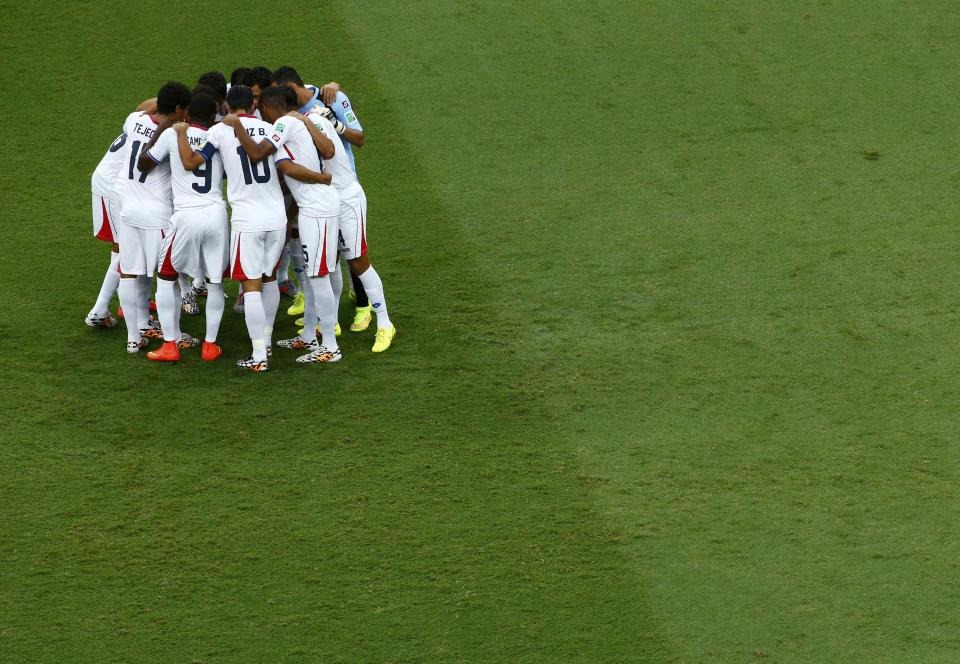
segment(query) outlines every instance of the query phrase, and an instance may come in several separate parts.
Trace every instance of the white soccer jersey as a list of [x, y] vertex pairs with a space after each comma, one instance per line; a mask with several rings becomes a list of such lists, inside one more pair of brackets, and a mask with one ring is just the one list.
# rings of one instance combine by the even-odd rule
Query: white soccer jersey
[[91, 184], [92, 192], [100, 197], [116, 199], [118, 195], [117, 188], [117, 175], [124, 158], [122, 150], [127, 139], [126, 135], [122, 133], [114, 141], [97, 166], [91, 178]]
[[138, 158], [144, 147], [151, 139], [158, 126], [154, 118], [148, 114], [138, 112], [129, 115], [124, 125], [124, 134], [127, 139], [121, 150], [123, 154], [123, 161], [119, 171], [123, 189], [123, 221], [135, 227], [149, 229], [163, 228], [168, 224], [173, 211], [170, 168], [168, 164], [160, 164], [148, 173], [141, 172], [137, 166]]
[[[232, 210], [231, 223], [234, 230], [249, 231], [267, 231], [286, 227], [286, 216], [281, 189], [273, 158], [269, 157], [258, 163], [252, 163], [236, 136], [232, 127], [217, 123], [207, 134], [207, 143], [199, 152], [209, 162], [216, 153], [220, 153], [228, 183], [227, 195]], [[241, 123], [254, 141], [265, 140], [272, 129], [271, 125], [250, 115], [240, 115]]]
[[[216, 154], [203, 165], [192, 171], [185, 170], [179, 156], [177, 131], [167, 128], [148, 154], [159, 164], [168, 161], [171, 170], [174, 210], [178, 212], [184, 210], [201, 208], [213, 205], [225, 207], [221, 187], [223, 176], [223, 163], [220, 155]], [[187, 129], [186, 136], [191, 149], [199, 151], [206, 145], [209, 129], [203, 126], [194, 124]]]
[[330, 159], [323, 159], [324, 170], [330, 173], [333, 179], [332, 184], [338, 191], [342, 200], [353, 199], [358, 199], [363, 193], [348, 154], [344, 148], [344, 143], [335, 130], [332, 123], [321, 114], [319, 107], [314, 107], [306, 115], [323, 134], [334, 143], [336, 149], [334, 156]]
[[[279, 162], [286, 159], [294, 161], [315, 172], [324, 172], [321, 160], [308, 129], [298, 118], [283, 116], [275, 122], [268, 139], [276, 148], [275, 160]], [[339, 197], [335, 188], [328, 185], [301, 182], [288, 176], [285, 180], [302, 213], [315, 217], [337, 216], [339, 209]]]

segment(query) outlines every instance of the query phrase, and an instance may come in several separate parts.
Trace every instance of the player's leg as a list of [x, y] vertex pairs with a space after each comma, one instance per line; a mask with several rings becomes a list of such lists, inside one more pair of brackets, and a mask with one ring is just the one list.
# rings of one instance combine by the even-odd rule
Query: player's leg
[[213, 361], [222, 354], [222, 349], [216, 342], [225, 307], [224, 289], [222, 280], [229, 264], [229, 233], [225, 208], [219, 208], [214, 211], [210, 211], [209, 220], [206, 226], [201, 248], [203, 266], [205, 270], [207, 298], [205, 308], [205, 319], [206, 327], [201, 356], [204, 361]]
[[114, 226], [113, 215], [116, 205], [101, 196], [93, 195], [92, 199], [93, 207], [94, 234], [97, 239], [110, 243], [112, 248], [110, 262], [104, 277], [95, 303], [85, 320], [86, 326], [98, 328], [110, 328], [117, 325], [117, 320], [109, 314], [109, 304], [118, 287], [120, 278], [117, 233]]
[[186, 276], [174, 269], [172, 259], [173, 248], [178, 236], [178, 230], [175, 225], [169, 232], [164, 234], [158, 258], [157, 282], [155, 299], [163, 342], [159, 351], [153, 351], [147, 354], [148, 358], [153, 360], [174, 361], [179, 360], [179, 352], [175, 345], [180, 337], [178, 314], [181, 307], [182, 278]]
[[264, 337], [265, 319], [261, 293], [261, 277], [264, 271], [264, 233], [258, 232], [233, 231], [231, 237], [231, 278], [241, 283], [244, 300], [244, 316], [252, 347], [252, 353], [250, 358], [238, 361], [238, 366], [254, 371], [264, 371], [268, 370], [266, 346]]
[[198, 315], [200, 310], [196, 295], [193, 288], [193, 281], [191, 278], [191, 273], [181, 272], [178, 278], [178, 284], [181, 295], [181, 310], [189, 315]]
[[[334, 217], [321, 218], [315, 220], [318, 237], [308, 244], [303, 236], [304, 220], [301, 216], [301, 241], [304, 245], [307, 266], [310, 271], [310, 284], [316, 307], [316, 316], [319, 321], [321, 339], [320, 348], [296, 359], [301, 363], [338, 362], [342, 357], [335, 334], [336, 314], [336, 304], [330, 282], [330, 275], [336, 268], [338, 233], [338, 219]], [[304, 333], [308, 332], [313, 320], [305, 315], [305, 324]]]
[[268, 348], [272, 346], [272, 335], [276, 314], [279, 307], [280, 299], [279, 283], [277, 275], [279, 271], [279, 266], [282, 262], [282, 254], [286, 244], [286, 228], [267, 233], [265, 240], [265, 259], [268, 265], [276, 258], [273, 269], [263, 275], [261, 292], [265, 318], [265, 325], [264, 338]]
[[[349, 266], [349, 261], [365, 252], [366, 248], [364, 229], [362, 222], [365, 214], [365, 199], [360, 198], [342, 200], [339, 219], [339, 254]], [[372, 319], [371, 308], [361, 283], [350, 268], [351, 281], [360, 285], [354, 287], [357, 304], [350, 330], [354, 332], [366, 331]]]
[[140, 229], [134, 228], [122, 220], [118, 225], [119, 241], [119, 254], [120, 278], [118, 285], [118, 294], [121, 308], [125, 308], [127, 314], [124, 318], [127, 331], [127, 352], [136, 353], [146, 345], [146, 339], [142, 338], [141, 332], [138, 323], [138, 272], [145, 273], [145, 260], [143, 251], [141, 247]]
[[[300, 306], [299, 311], [303, 314], [304, 320], [316, 320], [316, 299], [314, 289], [307, 275], [316, 273], [317, 248], [320, 241], [320, 231], [317, 218], [301, 217], [297, 227], [293, 229], [291, 238], [292, 252], [291, 256], [298, 278], [303, 280], [300, 295], [286, 312], [293, 316], [296, 312], [295, 306], [299, 300]], [[319, 347], [316, 337], [316, 321], [312, 326], [308, 325], [295, 337], [278, 341], [278, 345], [282, 347], [297, 350], [316, 351]]]
[[290, 255], [298, 288], [298, 292], [293, 302], [287, 310], [287, 314], [291, 316], [299, 316], [304, 314], [306, 291], [308, 290], [307, 277], [303, 256], [303, 251], [298, 228], [294, 228], [289, 241]]
[[341, 235], [343, 239], [341, 246], [341, 252], [348, 261], [351, 271], [361, 282], [369, 300], [371, 309], [377, 314], [377, 332], [373, 352], [382, 352], [389, 347], [396, 333], [388, 314], [382, 281], [379, 275], [370, 263], [367, 252], [366, 211], [366, 197], [361, 197], [353, 208], [355, 215], [342, 221]]
[[279, 289], [281, 294], [285, 293], [291, 296], [296, 296], [297, 286], [291, 282], [289, 278], [289, 270], [291, 262], [291, 255], [289, 243], [285, 242], [282, 252], [278, 268], [276, 277]]

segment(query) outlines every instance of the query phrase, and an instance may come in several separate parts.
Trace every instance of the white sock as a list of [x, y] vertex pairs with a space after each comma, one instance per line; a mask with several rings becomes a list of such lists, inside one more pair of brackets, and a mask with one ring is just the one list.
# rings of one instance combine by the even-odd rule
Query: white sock
[[344, 282], [343, 274], [338, 263], [336, 269], [330, 273], [329, 277], [334, 298], [338, 308], [342, 294]]
[[120, 306], [124, 309], [125, 315], [124, 319], [127, 330], [127, 338], [128, 342], [139, 342], [141, 337], [138, 325], [137, 311], [138, 285], [136, 278], [121, 278], [118, 287], [118, 295], [120, 302]]
[[[317, 317], [317, 312], [315, 295], [310, 283], [302, 291], [304, 295], [304, 313], [303, 318], [304, 324], [303, 328], [304, 330], [300, 337], [304, 341], [310, 342], [316, 339]], [[313, 321], [312, 326], [309, 321]]]
[[189, 291], [192, 287], [192, 283], [190, 277], [184, 273], [180, 273], [177, 280], [180, 288], [181, 294]]
[[193, 288], [198, 290], [202, 290], [205, 281], [203, 277], [194, 277], [192, 284]]
[[179, 341], [175, 317], [175, 310], [179, 310], [180, 302], [176, 294], [177, 282], [164, 279], [158, 279], [156, 296], [157, 312], [163, 334], [164, 341]]
[[289, 268], [291, 261], [291, 254], [290, 243], [288, 242], [283, 249], [277, 275], [277, 282], [284, 282], [289, 280]]
[[105, 275], [95, 304], [90, 313], [109, 315], [109, 304], [118, 287], [120, 279], [120, 275], [118, 270], [119, 256], [118, 252], [111, 252], [111, 258], [109, 267]]
[[[330, 279], [326, 276], [310, 277], [310, 283], [315, 301], [317, 314], [320, 324], [321, 344], [330, 350], [338, 349], [335, 333], [336, 313], [336, 305], [333, 298], [333, 292], [330, 285]], [[305, 313], [305, 334], [308, 326], [314, 324], [313, 319], [307, 318]]]
[[136, 276], [137, 288], [136, 316], [138, 321], [137, 324], [139, 329], [144, 329], [148, 326], [150, 317], [149, 301], [152, 288], [152, 278], [144, 275]]
[[306, 297], [306, 293], [309, 289], [307, 275], [306, 275], [302, 252], [302, 245], [299, 238], [292, 238], [288, 244], [291, 253], [290, 257], [299, 287]]
[[[175, 335], [174, 339], [178, 341], [182, 338], [182, 333], [180, 325], [182, 310], [181, 304], [182, 300], [182, 292], [179, 280], [172, 282], [174, 285], [174, 300], [175, 304], [174, 311], [174, 331]], [[187, 283], [187, 287], [190, 288], [190, 283], [188, 279]]]
[[205, 341], [212, 343], [216, 341], [219, 328], [225, 308], [224, 288], [222, 283], [207, 283], [208, 294], [205, 311], [206, 327]]
[[363, 285], [363, 286], [373, 310], [376, 313], [378, 329], [391, 327], [391, 323], [388, 315], [387, 308], [384, 296], [382, 281], [372, 265], [358, 277]]
[[280, 301], [279, 283], [277, 280], [263, 283], [261, 294], [265, 318], [265, 322], [264, 339], [267, 346], [272, 345], [272, 333], [276, 315]]
[[256, 291], [252, 291], [244, 293], [244, 307], [245, 321], [252, 344], [253, 350], [252, 356], [254, 360], [261, 361], [266, 359], [266, 346], [264, 338], [265, 317], [261, 293]]

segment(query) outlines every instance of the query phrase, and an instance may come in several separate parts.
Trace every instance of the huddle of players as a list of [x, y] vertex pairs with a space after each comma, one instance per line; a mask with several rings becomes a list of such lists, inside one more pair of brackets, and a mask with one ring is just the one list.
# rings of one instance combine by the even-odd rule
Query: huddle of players
[[[253, 353], [237, 365], [255, 372], [267, 371], [272, 348], [273, 325], [281, 297], [276, 275], [288, 273], [283, 257], [286, 246], [304, 297], [304, 327], [297, 337], [277, 341], [278, 346], [303, 351], [297, 363], [338, 362], [342, 355], [336, 339], [338, 305], [344, 284], [337, 257], [345, 259], [356, 282], [358, 298], [364, 294], [378, 319], [374, 353], [388, 349], [396, 332], [388, 317], [382, 282], [366, 256], [366, 196], [357, 179], [350, 144], [363, 145], [363, 132], [346, 95], [336, 87], [322, 90], [305, 84], [294, 69], [282, 66], [267, 78], [256, 70], [235, 71], [228, 90], [222, 75], [207, 74], [193, 91], [176, 81], [165, 84], [156, 97], [154, 114], [138, 110], [127, 117], [122, 131], [99, 164], [92, 178], [94, 236], [113, 243], [111, 263], [95, 305], [85, 322], [94, 328], [116, 325], [107, 308], [116, 288], [127, 329], [127, 352], [138, 353], [150, 338], [163, 338], [162, 347], [146, 354], [153, 361], [177, 361], [181, 350], [202, 344], [180, 330], [181, 303], [186, 292], [206, 288], [206, 331], [201, 350], [202, 360], [213, 361], [223, 353], [216, 340], [224, 309], [223, 277], [241, 282], [244, 315]], [[149, 300], [154, 273], [158, 278], [156, 292], [157, 323], [150, 315]], [[229, 226], [220, 184], [225, 176], [231, 212]], [[194, 290], [186, 274], [198, 281]]]

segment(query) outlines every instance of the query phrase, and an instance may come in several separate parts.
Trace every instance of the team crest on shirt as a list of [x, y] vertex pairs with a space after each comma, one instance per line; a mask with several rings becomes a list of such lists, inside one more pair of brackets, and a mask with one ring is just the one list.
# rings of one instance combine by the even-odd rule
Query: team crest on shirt
[[284, 126], [283, 123], [278, 123], [275, 128], [277, 132], [279, 132], [283, 131]]
[[280, 140], [280, 136], [277, 134], [275, 134], [271, 137], [273, 141], [278, 141]]

